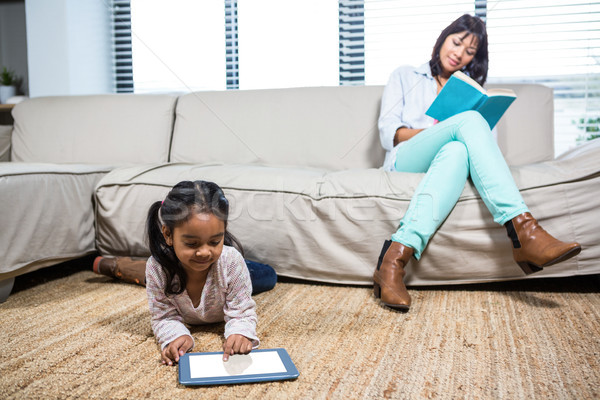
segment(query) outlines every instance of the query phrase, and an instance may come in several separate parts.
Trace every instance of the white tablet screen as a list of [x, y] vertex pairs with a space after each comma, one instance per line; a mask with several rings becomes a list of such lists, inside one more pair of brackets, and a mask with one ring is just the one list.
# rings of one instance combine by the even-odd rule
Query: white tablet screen
[[224, 362], [222, 353], [215, 354], [189, 355], [190, 376], [192, 379], [197, 378], [208, 378], [224, 376], [231, 376], [260, 374], [283, 373], [287, 371], [281, 359], [276, 351], [265, 351], [261, 352], [252, 352], [246, 355], [232, 355], [227, 362]]

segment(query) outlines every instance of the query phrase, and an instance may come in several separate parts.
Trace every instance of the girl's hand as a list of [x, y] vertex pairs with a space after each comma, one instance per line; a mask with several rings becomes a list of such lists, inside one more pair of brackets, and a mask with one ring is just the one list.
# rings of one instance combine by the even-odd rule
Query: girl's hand
[[193, 347], [193, 339], [188, 335], [182, 335], [174, 340], [170, 343], [163, 349], [161, 353], [162, 363], [166, 365], [172, 366], [173, 364], [178, 362], [180, 357]]
[[237, 354], [247, 354], [251, 352], [253, 346], [251, 340], [242, 335], [238, 334], [233, 334], [228, 337], [223, 346], [224, 353], [223, 357], [223, 361], [228, 361], [230, 355]]

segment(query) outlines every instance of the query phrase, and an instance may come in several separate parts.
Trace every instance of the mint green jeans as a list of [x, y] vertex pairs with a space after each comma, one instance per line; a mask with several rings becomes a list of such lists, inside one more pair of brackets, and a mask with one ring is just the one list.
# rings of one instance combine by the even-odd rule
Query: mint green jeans
[[486, 121], [476, 111], [468, 111], [454, 116], [419, 133], [404, 143], [398, 150], [395, 163], [396, 171], [426, 173], [419, 185], [400, 224], [398, 231], [391, 236], [392, 240], [414, 249], [414, 257], [419, 259], [429, 240], [453, 209], [464, 188], [466, 181], [470, 177], [479, 194], [496, 222], [502, 225], [518, 215], [528, 211], [500, 150], [497, 145]]

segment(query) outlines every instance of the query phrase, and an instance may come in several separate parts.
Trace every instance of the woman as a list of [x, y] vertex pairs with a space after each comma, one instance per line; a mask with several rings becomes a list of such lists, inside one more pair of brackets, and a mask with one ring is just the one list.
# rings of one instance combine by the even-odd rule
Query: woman
[[582, 250], [578, 243], [565, 243], [556, 239], [543, 230], [529, 212], [523, 200], [486, 121], [476, 111], [468, 111], [438, 122], [424, 114], [453, 72], [461, 70], [483, 86], [487, 76], [488, 62], [487, 32], [482, 20], [467, 14], [462, 16], [442, 31], [434, 47], [431, 60], [419, 68], [401, 67], [393, 72], [383, 94], [379, 124], [381, 144], [387, 152], [384, 164], [385, 169], [391, 171], [427, 173], [419, 184], [398, 230], [385, 244], [374, 274], [374, 294], [387, 306], [401, 310], [409, 310], [411, 299], [403, 282], [404, 268], [412, 256], [419, 260], [429, 240], [454, 207], [469, 176], [497, 224], [504, 225], [513, 244], [514, 259], [527, 275], [576, 255]]

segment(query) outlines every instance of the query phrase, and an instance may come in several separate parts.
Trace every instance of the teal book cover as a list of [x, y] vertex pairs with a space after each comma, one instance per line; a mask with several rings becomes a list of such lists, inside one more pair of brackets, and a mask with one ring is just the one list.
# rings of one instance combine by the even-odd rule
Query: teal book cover
[[491, 89], [487, 91], [476, 82], [461, 71], [457, 71], [450, 78], [427, 111], [427, 115], [439, 121], [442, 121], [459, 113], [470, 110], [478, 111], [488, 123], [492, 130], [509, 107], [516, 98], [516, 94], [511, 89]]

